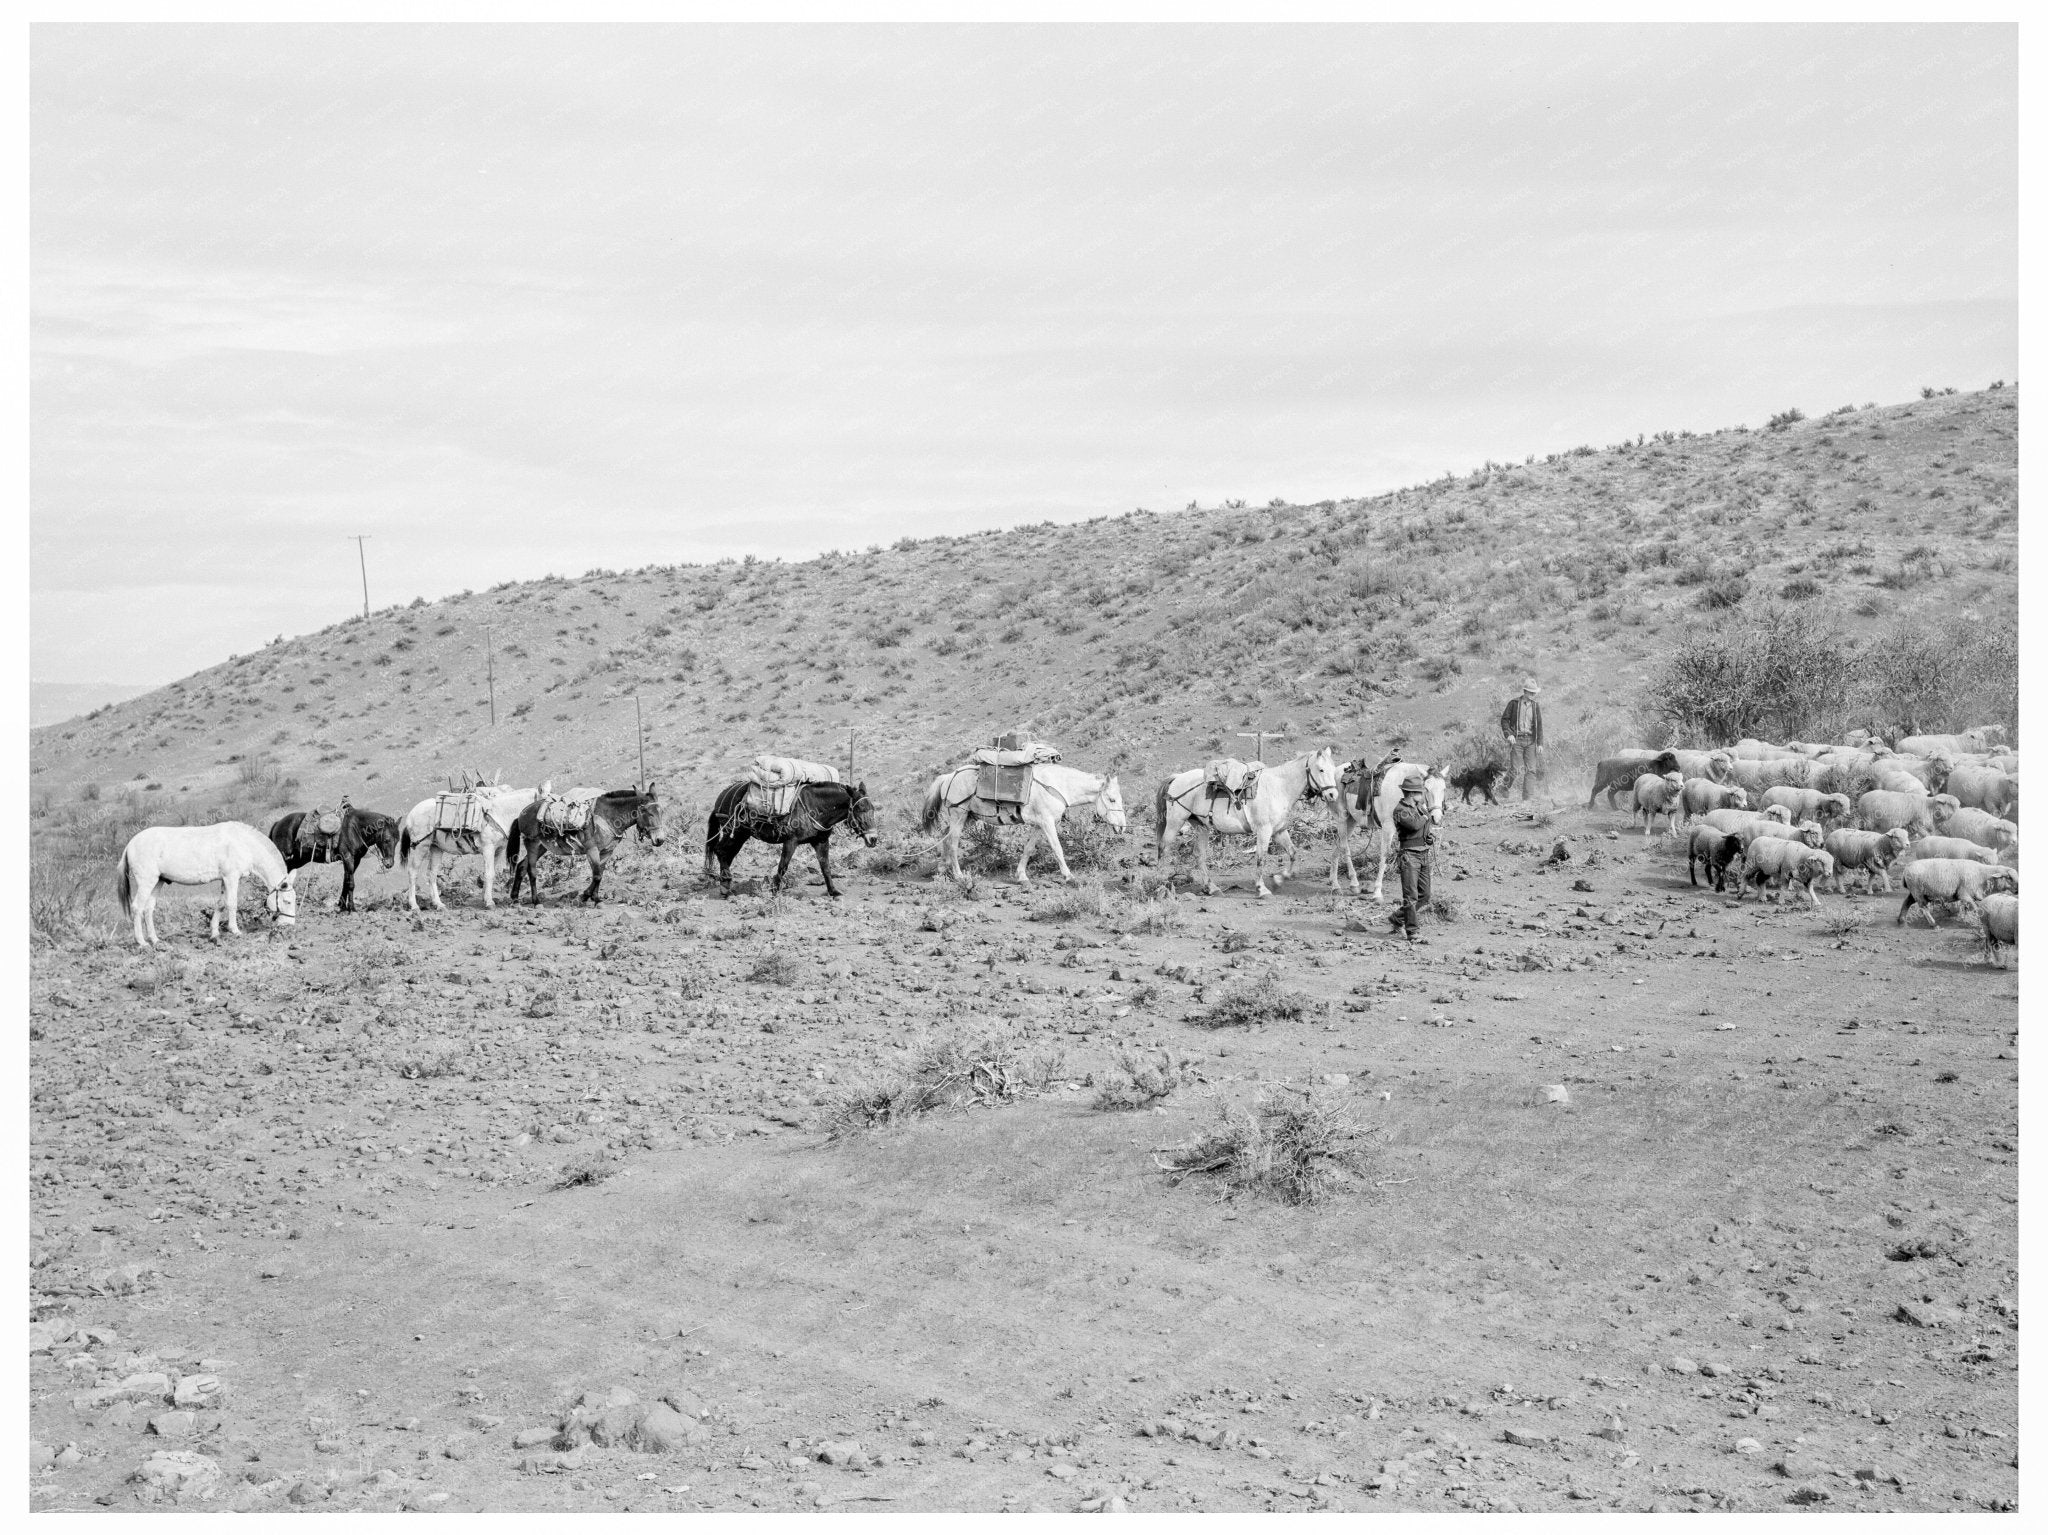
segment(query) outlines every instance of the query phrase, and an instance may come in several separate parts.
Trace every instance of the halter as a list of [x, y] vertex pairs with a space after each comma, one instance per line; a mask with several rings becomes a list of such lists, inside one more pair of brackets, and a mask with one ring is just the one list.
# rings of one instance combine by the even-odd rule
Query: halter
[[1341, 787], [1341, 768], [1336, 770], [1337, 776], [1335, 781], [1318, 784], [1315, 775], [1316, 761], [1323, 753], [1319, 752], [1310, 755], [1305, 766], [1305, 785], [1312, 795], [1319, 798]]

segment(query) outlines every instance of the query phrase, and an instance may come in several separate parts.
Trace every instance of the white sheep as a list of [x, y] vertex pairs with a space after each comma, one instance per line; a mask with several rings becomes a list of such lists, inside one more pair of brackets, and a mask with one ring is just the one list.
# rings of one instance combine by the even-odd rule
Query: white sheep
[[1814, 882], [1832, 877], [1835, 872], [1834, 862], [1826, 851], [1801, 842], [1778, 837], [1759, 836], [1750, 842], [1746, 854], [1745, 882], [1761, 887], [1768, 883], [1776, 887], [1775, 901], [1781, 905], [1786, 887], [1797, 884], [1804, 888], [1812, 905], [1817, 908], [1819, 904]]
[[1999, 851], [1961, 837], [1940, 835], [1921, 838], [1901, 855], [1900, 862], [1910, 862], [1933, 858], [1959, 858], [1988, 864], [2002, 865], [2002, 857]]
[[1836, 893], [1842, 893], [1841, 873], [1845, 870], [1862, 871], [1864, 893], [1870, 893], [1872, 877], [1876, 878], [1887, 893], [1891, 888], [1887, 871], [1904, 853], [1911, 844], [1907, 833], [1903, 828], [1882, 832], [1839, 828], [1826, 834], [1823, 845], [1835, 863], [1836, 874], [1833, 883]]
[[2005, 731], [2001, 725], [1986, 725], [1953, 734], [1922, 734], [1899, 738], [1894, 744], [1896, 750], [1906, 753], [1922, 754], [1936, 750], [1952, 753], [1985, 751], [2005, 742]]
[[1702, 777], [1721, 784], [1729, 781], [1729, 769], [1733, 759], [1731, 754], [1725, 750], [1698, 750], [1674, 749], [1672, 754], [1682, 775], [1687, 778]]
[[1701, 816], [1710, 811], [1727, 808], [1742, 810], [1749, 806], [1747, 792], [1738, 786], [1721, 784], [1706, 778], [1692, 777], [1684, 780], [1680, 798], [1681, 813], [1680, 822]]
[[1757, 834], [1759, 825], [1787, 826], [1790, 822], [1790, 815], [1781, 805], [1761, 811], [1726, 809], [1711, 811], [1699, 818], [1702, 823], [1722, 832], [1736, 835], [1741, 838], [1745, 849]]
[[1754, 738], [1743, 738], [1728, 750], [1735, 759], [1764, 760], [1798, 755], [1787, 748]]
[[1660, 775], [1644, 774], [1634, 780], [1632, 822], [1635, 816], [1643, 816], [1645, 840], [1649, 838], [1655, 817], [1660, 814], [1667, 817], [1667, 836], [1672, 831], [1678, 811], [1683, 782], [1680, 774], [1673, 772]]
[[1966, 808], [1978, 809], [2000, 818], [2012, 820], [2018, 802], [2018, 778], [1996, 768], [1971, 764], [1960, 764], [1952, 769], [1943, 787]]
[[2001, 946], [2018, 946], [2019, 897], [2015, 894], [1995, 893], [1986, 895], [1978, 904], [1978, 917], [1987, 956], [1992, 963], [2002, 963]]
[[1858, 819], [1864, 829], [1883, 832], [1900, 826], [1917, 835], [1931, 835], [1934, 829], [1934, 809], [1930, 796], [1885, 790], [1872, 790], [1861, 795], [1857, 802]]
[[1976, 907], [1986, 895], [2001, 891], [2018, 893], [2018, 876], [2015, 870], [1958, 859], [1932, 859], [1905, 864], [1901, 876], [1906, 895], [1894, 924], [1903, 924], [1907, 912], [1918, 903], [1927, 914], [1929, 927], [1935, 926], [1934, 905], [1957, 905], [1967, 911]]
[[1773, 786], [1763, 792], [1760, 802], [1761, 806], [1784, 805], [1795, 820], [1818, 820], [1824, 823], [1845, 821], [1854, 807], [1846, 795], [1826, 794], [1814, 789], [1788, 786]]
[[1750, 842], [1766, 837], [1799, 842], [1813, 848], [1823, 848], [1825, 831], [1817, 822], [1809, 821], [1787, 825], [1769, 821], [1760, 823]]
[[[1961, 808], [1946, 796], [1939, 796], [1932, 804], [1933, 828], [1945, 836], [1959, 837], [1995, 850], [2017, 848], [2018, 828], [2016, 824], [1980, 810]], [[1941, 801], [1946, 799], [1949, 803], [1945, 814]]]

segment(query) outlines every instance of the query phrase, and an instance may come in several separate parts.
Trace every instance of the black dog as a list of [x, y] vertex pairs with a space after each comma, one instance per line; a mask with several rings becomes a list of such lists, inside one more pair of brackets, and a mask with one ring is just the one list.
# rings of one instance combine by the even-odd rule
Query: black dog
[[1501, 788], [1509, 773], [1507, 763], [1491, 759], [1461, 767], [1448, 778], [1448, 791], [1462, 791], [1462, 803], [1469, 804], [1470, 796], [1474, 791], [1482, 792], [1487, 804], [1497, 804], [1496, 792]]

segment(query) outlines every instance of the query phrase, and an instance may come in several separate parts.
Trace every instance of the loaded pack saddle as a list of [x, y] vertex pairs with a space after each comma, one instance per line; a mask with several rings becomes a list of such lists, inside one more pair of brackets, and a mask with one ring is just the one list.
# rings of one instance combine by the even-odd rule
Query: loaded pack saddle
[[1023, 732], [1011, 732], [998, 737], [992, 746], [975, 750], [970, 761], [977, 770], [974, 798], [980, 803], [982, 816], [1004, 823], [1019, 823], [1035, 784], [1035, 766], [1042, 762], [1059, 762], [1059, 749], [1047, 743], [1031, 742]]
[[301, 849], [312, 862], [331, 861], [338, 856], [339, 842], [345, 813], [351, 808], [345, 794], [336, 807], [318, 806], [304, 814], [299, 823], [297, 835]]

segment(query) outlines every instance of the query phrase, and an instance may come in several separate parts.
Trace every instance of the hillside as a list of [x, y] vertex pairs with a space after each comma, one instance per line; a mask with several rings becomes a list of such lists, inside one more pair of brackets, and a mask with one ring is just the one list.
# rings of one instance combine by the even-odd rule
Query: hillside
[[[1328, 739], [1359, 753], [1405, 734], [1425, 749], [1489, 722], [1522, 675], [1541, 677], [1554, 740], [1568, 758], [1625, 740], [1641, 679], [1681, 627], [1772, 600], [1827, 605], [1857, 632], [1940, 609], [2008, 616], [2017, 602], [2017, 388], [1839, 412], [1781, 428], [1675, 434], [1476, 471], [1364, 500], [1151, 513], [927, 540], [806, 561], [658, 567], [525, 582], [379, 612], [273, 645], [78, 720], [31, 732], [32, 791], [61, 800], [90, 784], [206, 796], [233, 782], [260, 753], [300, 783], [299, 800], [350, 790], [358, 801], [400, 812], [465, 764], [520, 781], [622, 783], [635, 775], [633, 694], [646, 712], [648, 769], [677, 800], [700, 803], [762, 749], [842, 761], [853, 730], [857, 772], [901, 807], [925, 776], [1000, 729], [1023, 724], [1086, 767], [1118, 767], [1134, 802], [1160, 770], [1251, 746], [1233, 734], [1265, 725], [1301, 747]], [[495, 655], [498, 724], [488, 722], [486, 633]]]

